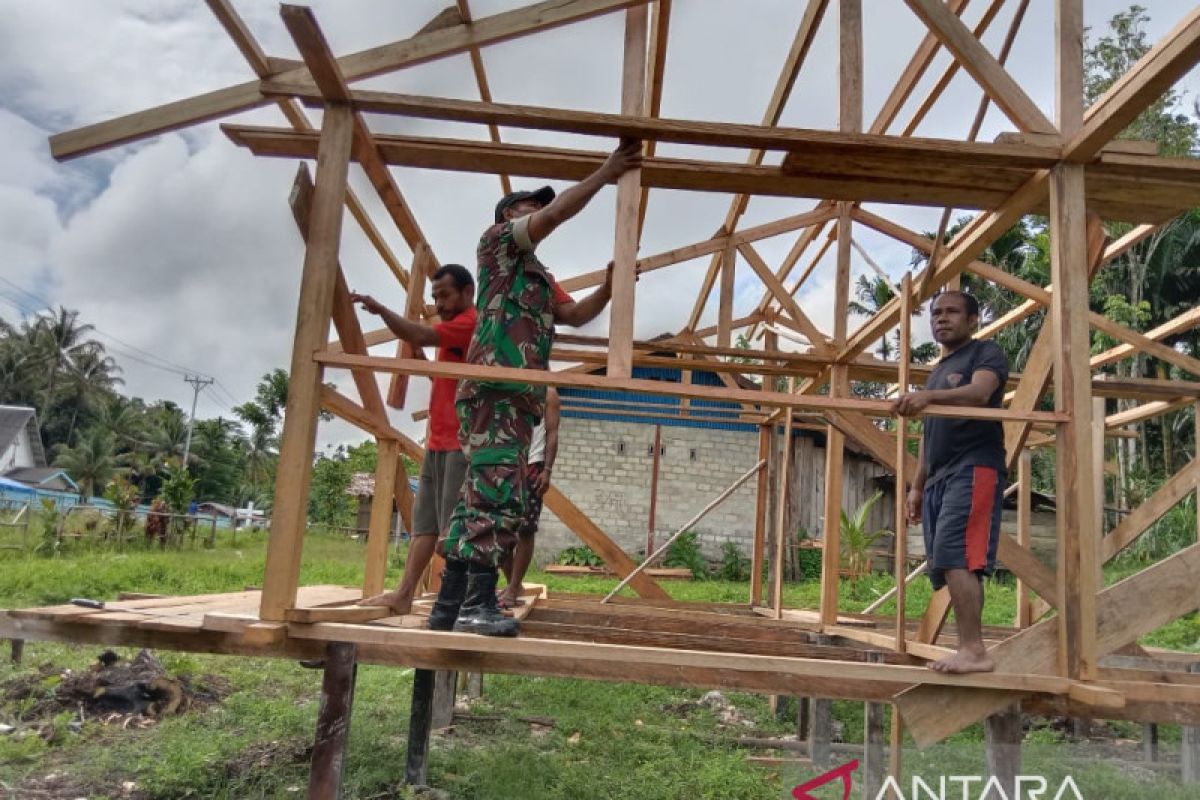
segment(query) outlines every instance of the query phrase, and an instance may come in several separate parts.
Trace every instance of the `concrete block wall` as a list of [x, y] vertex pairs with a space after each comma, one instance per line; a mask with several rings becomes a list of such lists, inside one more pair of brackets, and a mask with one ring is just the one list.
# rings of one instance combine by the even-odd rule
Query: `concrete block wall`
[[[645, 549], [650, 501], [655, 425], [564, 417], [561, 424], [558, 455], [553, 476], [556, 485], [629, 554], [639, 554]], [[755, 464], [758, 451], [758, 432], [663, 426], [655, 528], [658, 545]], [[754, 530], [755, 482], [752, 478], [695, 526], [703, 552], [712, 560], [719, 560], [724, 542], [733, 541], [748, 555]], [[561, 550], [581, 543], [548, 509], [543, 512], [535, 556], [539, 563], [551, 561]]]

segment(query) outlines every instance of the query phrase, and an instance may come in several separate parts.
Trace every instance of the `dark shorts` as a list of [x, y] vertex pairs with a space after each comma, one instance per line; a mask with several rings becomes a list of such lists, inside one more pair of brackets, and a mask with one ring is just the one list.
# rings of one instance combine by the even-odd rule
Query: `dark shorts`
[[543, 505], [543, 498], [535, 489], [536, 482], [544, 467], [544, 462], [539, 461], [528, 464], [527, 479], [528, 495], [524, 513], [518, 531], [518, 537], [523, 538], [531, 537], [536, 534]]
[[939, 589], [945, 585], [945, 571], [951, 569], [965, 569], [980, 575], [991, 575], [994, 569], [999, 537], [1003, 495], [1007, 473], [991, 467], [967, 465], [926, 488], [923, 498], [923, 529], [929, 577], [934, 588]]
[[430, 451], [426, 453], [420, 475], [413, 516], [413, 536], [439, 535], [448, 527], [451, 514], [459, 499], [467, 470], [467, 461], [461, 450], [448, 451]]

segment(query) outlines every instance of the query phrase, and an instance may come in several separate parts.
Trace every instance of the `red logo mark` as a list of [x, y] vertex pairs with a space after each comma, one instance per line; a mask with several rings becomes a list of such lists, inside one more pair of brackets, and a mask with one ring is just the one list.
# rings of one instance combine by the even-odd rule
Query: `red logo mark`
[[859, 761], [855, 759], [823, 774], [792, 790], [793, 800], [819, 800], [812, 795], [808, 794], [809, 791], [831, 782], [840, 777], [842, 781], [843, 796], [842, 800], [849, 800], [852, 787], [852, 779], [851, 774], [859, 767]]

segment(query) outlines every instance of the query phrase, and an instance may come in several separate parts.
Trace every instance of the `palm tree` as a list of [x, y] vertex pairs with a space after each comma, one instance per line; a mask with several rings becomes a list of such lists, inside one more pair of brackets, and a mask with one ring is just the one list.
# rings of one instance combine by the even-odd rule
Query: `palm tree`
[[105, 354], [102, 346], [92, 350], [87, 350], [67, 359], [67, 369], [63, 386], [69, 397], [73, 397], [71, 419], [67, 435], [67, 443], [71, 442], [80, 410], [91, 411], [98, 402], [117, 396], [114, 393], [115, 387], [125, 382], [116, 375], [121, 371], [112, 357]]
[[[864, 316], [872, 316], [885, 306], [895, 295], [894, 286], [880, 276], [870, 277], [860, 274], [855, 285], [855, 294], [858, 299], [850, 301], [849, 308], [852, 313]], [[937, 357], [938, 349], [935, 344], [927, 342], [910, 347], [911, 360], [916, 363], [928, 363]], [[887, 336], [881, 337], [877, 351], [882, 360], [889, 361], [898, 356], [900, 349], [900, 333], [897, 329], [893, 335], [895, 340], [890, 342]], [[914, 316], [920, 316], [921, 312], [919, 308], [914, 308]]]
[[119, 466], [111, 435], [99, 428], [92, 428], [84, 434], [76, 446], [59, 445], [55, 465], [64, 469], [79, 486], [81, 500], [85, 501], [96, 493], [97, 489], [106, 486], [115, 475], [123, 474], [124, 468]]

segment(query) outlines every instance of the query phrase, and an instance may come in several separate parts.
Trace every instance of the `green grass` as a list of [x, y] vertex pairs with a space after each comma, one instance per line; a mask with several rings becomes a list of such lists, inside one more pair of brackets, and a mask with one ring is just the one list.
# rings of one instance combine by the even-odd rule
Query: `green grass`
[[[794, 732], [794, 722], [771, 717], [765, 697], [731, 693], [729, 698], [749, 725], [722, 726], [712, 711], [695, 706], [703, 692], [669, 687], [488, 675], [484, 696], [469, 713], [498, 719], [459, 721], [449, 734], [436, 736], [429, 755], [430, 782], [456, 798], [779, 798], [813, 773], [788, 765], [765, 767], [750, 763], [732, 742], [747, 730], [768, 736]], [[134, 781], [138, 798], [292, 798], [303, 795], [319, 698], [320, 674], [288, 661], [163, 652], [158, 654], [170, 673], [223, 677], [231, 691], [221, 703], [167, 720], [147, 730], [123, 730], [88, 720], [78, 733], [69, 728], [73, 714], [37, 721], [41, 735], [24, 732], [0, 737], [0, 793], [52, 773], [87, 798], [122, 797], [121, 782]], [[0, 550], [0, 607], [59, 603], [77, 595], [108, 599], [123, 591], [187, 594], [240, 590], [260, 582], [265, 556], [265, 535], [240, 534], [235, 547], [224, 532], [214, 548], [159, 549], [136, 544], [118, 552], [74, 541], [56, 558]], [[410, 670], [362, 665], [359, 670], [343, 797], [361, 800], [401, 797], [411, 685]], [[1130, 798], [1152, 795], [1161, 800], [1195, 796], [1172, 776], [1122, 768], [1044, 725], [1028, 733], [1024, 771], [1057, 779], [1072, 773], [1085, 797]], [[330, 535], [309, 535], [305, 543], [301, 582], [352, 584], [362, 581], [363, 544]], [[981, 731], [976, 725], [931, 751], [906, 753], [905, 765], [922, 776], [981, 773]], [[101, 647], [29, 642], [23, 667], [0, 663], [0, 686], [49, 664], [56, 669], [86, 670]], [[675, 599], [746, 603], [748, 584], [708, 580], [663, 583]], [[1200, 621], [1193, 614], [1147, 637], [1147, 643], [1196, 649], [1200, 641]], [[615, 579], [574, 578], [534, 573], [529, 580], [548, 584], [552, 592], [599, 593], [615, 587]], [[1005, 625], [1013, 618], [1013, 585], [994, 581], [987, 584], [986, 622]], [[891, 585], [886, 576], [876, 576], [841, 590], [841, 609], [857, 612]], [[833, 708], [848, 741], [862, 741], [863, 704], [838, 701]], [[815, 607], [819, 591], [817, 581], [786, 585], [786, 605]], [[918, 616], [929, 596], [928, 583], [918, 580], [909, 591], [909, 614]], [[17, 723], [25, 707], [0, 697], [0, 722]], [[1161, 736], [1166, 751], [1179, 741], [1179, 727], [1164, 726]], [[537, 729], [518, 717], [552, 717], [553, 729]], [[1114, 734], [1137, 738], [1139, 726], [1113, 724]], [[389, 563], [389, 583], [400, 577], [402, 553]]]

